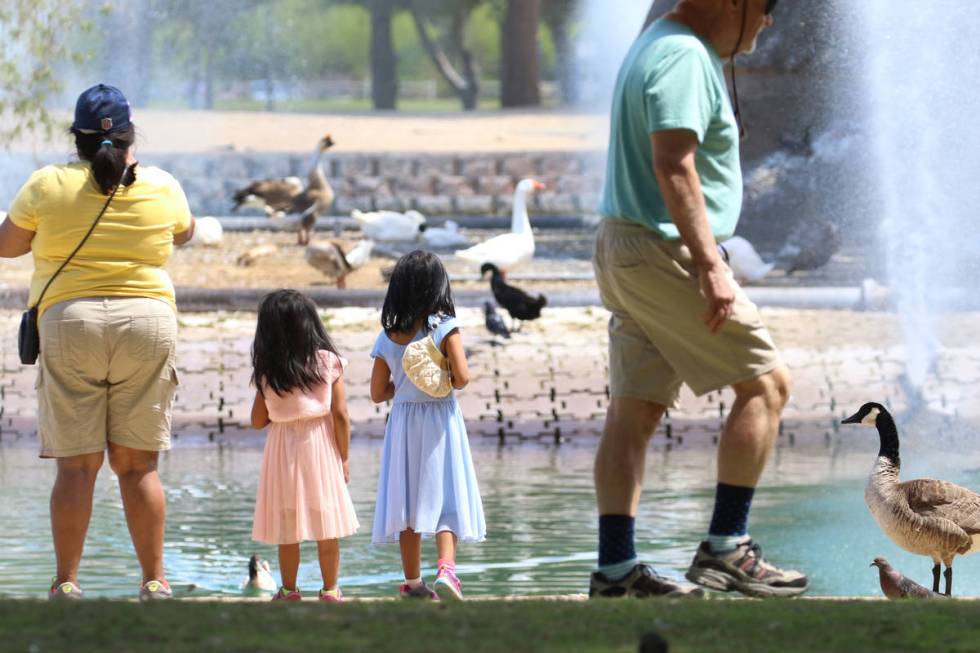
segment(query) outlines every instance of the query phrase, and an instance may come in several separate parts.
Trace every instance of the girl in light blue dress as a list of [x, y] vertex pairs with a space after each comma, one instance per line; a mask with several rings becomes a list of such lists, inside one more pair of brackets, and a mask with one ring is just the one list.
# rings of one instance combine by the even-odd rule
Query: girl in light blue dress
[[[396, 542], [400, 545], [405, 581], [398, 590], [403, 598], [462, 599], [461, 585], [455, 573], [456, 546], [459, 541], [476, 542], [485, 539], [486, 528], [481, 498], [470, 452], [464, 420], [453, 390], [463, 388], [470, 380], [447, 273], [437, 255], [416, 250], [399, 259], [392, 274], [382, 312], [382, 329], [371, 353], [374, 363], [371, 381], [371, 397], [374, 402], [393, 401], [385, 432], [372, 539], [375, 544]], [[446, 396], [436, 397], [419, 388], [405, 372], [402, 359], [407, 345], [428, 337], [447, 359], [451, 385]], [[421, 537], [435, 536], [438, 553], [438, 575], [431, 589], [421, 578]]]

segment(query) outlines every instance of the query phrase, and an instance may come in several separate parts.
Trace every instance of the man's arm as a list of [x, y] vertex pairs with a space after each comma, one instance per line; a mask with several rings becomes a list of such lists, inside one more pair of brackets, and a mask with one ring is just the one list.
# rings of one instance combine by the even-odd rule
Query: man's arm
[[679, 231], [683, 242], [689, 249], [698, 272], [701, 291], [707, 302], [704, 320], [711, 332], [716, 333], [732, 313], [735, 295], [727, 276], [726, 268], [722, 261], [708, 221], [704, 197], [695, 164], [695, 158], [698, 142], [694, 132], [683, 129], [654, 132], [650, 137], [653, 155], [653, 171], [671, 219]]

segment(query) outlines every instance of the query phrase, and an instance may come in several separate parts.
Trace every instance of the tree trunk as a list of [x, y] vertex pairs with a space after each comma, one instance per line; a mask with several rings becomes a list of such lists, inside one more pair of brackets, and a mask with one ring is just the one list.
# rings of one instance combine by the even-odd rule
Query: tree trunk
[[541, 6], [541, 0], [508, 0], [501, 35], [501, 105], [505, 107], [540, 106], [539, 71], [537, 33]]
[[213, 110], [214, 106], [214, 53], [212, 47], [208, 46], [205, 49], [204, 78], [204, 109]]
[[562, 12], [547, 12], [545, 20], [548, 24], [555, 47], [555, 52], [557, 63], [557, 71], [560, 94], [562, 103], [568, 105], [575, 104], [578, 100], [578, 78], [575, 72], [573, 47], [568, 27], [570, 17], [568, 12], [572, 9], [566, 6]]
[[397, 104], [398, 87], [397, 70], [397, 58], [393, 47], [391, 27], [392, 7], [391, 2], [377, 1], [371, 5], [371, 34], [370, 57], [373, 105], [375, 109], [395, 109]]
[[460, 98], [464, 110], [474, 110], [478, 104], [479, 84], [475, 61], [470, 51], [466, 49], [464, 39], [466, 23], [471, 9], [465, 6], [457, 6], [453, 13], [451, 35], [452, 44], [462, 60], [463, 72], [457, 71], [447, 55], [435, 42], [418, 10], [413, 6], [411, 10], [419, 40], [443, 78]]

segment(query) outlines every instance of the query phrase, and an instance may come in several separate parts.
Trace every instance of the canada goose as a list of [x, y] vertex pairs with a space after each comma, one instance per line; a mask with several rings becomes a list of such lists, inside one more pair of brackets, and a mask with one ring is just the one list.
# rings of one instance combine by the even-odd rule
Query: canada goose
[[456, 256], [476, 265], [491, 263], [502, 269], [507, 270], [533, 259], [535, 244], [527, 209], [527, 196], [532, 192], [543, 189], [544, 185], [534, 179], [524, 179], [518, 184], [514, 194], [511, 231], [491, 238], [469, 248], [455, 252]]
[[253, 554], [249, 559], [248, 570], [249, 575], [243, 584], [243, 590], [247, 593], [275, 592], [277, 588], [277, 584], [271, 573], [269, 563], [257, 554]]
[[357, 221], [365, 237], [374, 240], [388, 242], [412, 242], [418, 240], [426, 222], [426, 218], [418, 211], [410, 210], [403, 213], [394, 211], [385, 211], [363, 212], [354, 209], [351, 214], [352, 218]]
[[880, 585], [883, 593], [888, 599], [915, 598], [946, 598], [946, 596], [932, 591], [906, 577], [888, 563], [884, 558], [876, 557], [870, 566], [878, 567]]
[[447, 220], [442, 227], [428, 227], [424, 225], [420, 229], [422, 239], [428, 247], [435, 249], [456, 247], [467, 244], [467, 238], [459, 232], [458, 223], [452, 220]]
[[484, 263], [481, 267], [481, 279], [487, 272], [491, 272], [491, 289], [497, 303], [507, 310], [513, 320], [527, 321], [536, 319], [540, 317], [542, 308], [548, 303], [546, 297], [542, 294], [535, 298], [522, 290], [506, 283], [504, 276], [500, 269], [492, 263]]
[[335, 198], [335, 193], [327, 180], [322, 167], [322, 158], [324, 153], [335, 144], [329, 133], [319, 140], [313, 153], [305, 187], [296, 187], [295, 178], [288, 178], [257, 181], [245, 188], [241, 189], [234, 194], [235, 209], [243, 205], [263, 205], [269, 218], [282, 219], [289, 215], [297, 215], [299, 225], [298, 244], [305, 245], [309, 243], [310, 236], [321, 211], [329, 210]]
[[350, 272], [363, 266], [370, 260], [370, 256], [374, 243], [370, 240], [361, 240], [346, 254], [336, 242], [312, 243], [306, 246], [305, 257], [307, 263], [329, 277], [336, 279], [337, 288], [341, 289], [346, 288], [345, 278]]
[[899, 483], [900, 466], [898, 433], [892, 415], [879, 403], [865, 403], [857, 413], [843, 420], [844, 424], [859, 424], [876, 427], [880, 438], [880, 448], [877, 460], [866, 485], [865, 500], [872, 514], [883, 531], [900, 547], [913, 553], [929, 556], [933, 561], [933, 591], [939, 592], [940, 563], [945, 564], [945, 594], [950, 596], [952, 583], [952, 563], [955, 556], [975, 552], [980, 544], [980, 494], [945, 481], [923, 478]]
[[718, 244], [727, 263], [731, 269], [736, 280], [740, 283], [751, 283], [761, 280], [775, 267], [775, 263], [766, 263], [757, 252], [749, 241], [739, 236], [734, 236]]
[[484, 306], [485, 326], [490, 333], [494, 335], [499, 335], [505, 338], [509, 339], [511, 334], [499, 313], [495, 309], [493, 302], [485, 301]]

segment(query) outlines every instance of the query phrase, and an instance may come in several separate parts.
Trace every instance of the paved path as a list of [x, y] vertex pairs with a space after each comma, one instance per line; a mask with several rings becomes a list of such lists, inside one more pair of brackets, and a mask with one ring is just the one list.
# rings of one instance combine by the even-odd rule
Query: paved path
[[[601, 431], [607, 400], [606, 312], [598, 308], [547, 308], [545, 315], [503, 345], [489, 340], [478, 309], [461, 308], [459, 312], [474, 381], [459, 396], [471, 437], [505, 443], [530, 441], [550, 443], [592, 439]], [[844, 438], [838, 421], [867, 401], [887, 402], [898, 412], [910, 406], [901, 382], [904, 355], [897, 319], [891, 314], [767, 309], [762, 313], [794, 374], [793, 393], [782, 423], [780, 445], [837, 449], [855, 440], [872, 447], [872, 438]], [[181, 383], [174, 419], [175, 444], [231, 446], [260, 443], [262, 436], [248, 424], [253, 391], [248, 384], [255, 314], [214, 312], [182, 315], [179, 360]], [[918, 435], [944, 447], [980, 418], [976, 387], [980, 378], [980, 350], [975, 341], [976, 313], [949, 317], [939, 326], [940, 354], [922, 389], [924, 427], [903, 435], [903, 442]], [[350, 364], [347, 375], [354, 438], [382, 438], [388, 406], [372, 404], [368, 396], [371, 361], [368, 355], [379, 328], [377, 309], [349, 308], [326, 311], [328, 329]], [[0, 311], [0, 442], [35, 447], [36, 407], [34, 388], [36, 369], [17, 362], [15, 337], [19, 313]], [[713, 446], [734, 398], [728, 390], [697, 398], [686, 391], [660, 429], [657, 446]]]

